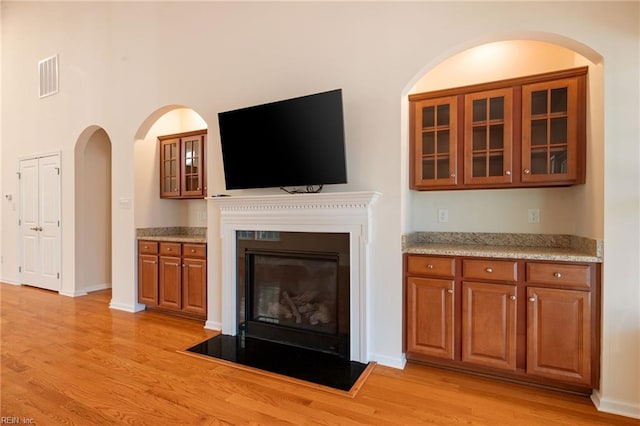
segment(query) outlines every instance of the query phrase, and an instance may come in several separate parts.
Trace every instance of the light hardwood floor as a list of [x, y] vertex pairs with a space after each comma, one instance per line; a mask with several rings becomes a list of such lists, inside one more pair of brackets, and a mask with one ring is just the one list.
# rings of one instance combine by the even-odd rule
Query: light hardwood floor
[[204, 329], [201, 322], [151, 312], [129, 313], [109, 309], [110, 291], [100, 291], [84, 297], [71, 298], [29, 287], [0, 284], [1, 311], [1, 415], [32, 419], [36, 425], [152, 425], [285, 424], [450, 425], [454, 424], [499, 425], [639, 425], [639, 421], [597, 412], [588, 398], [560, 393], [412, 364], [398, 370], [377, 365], [354, 399], [181, 354], [177, 352], [216, 334]]

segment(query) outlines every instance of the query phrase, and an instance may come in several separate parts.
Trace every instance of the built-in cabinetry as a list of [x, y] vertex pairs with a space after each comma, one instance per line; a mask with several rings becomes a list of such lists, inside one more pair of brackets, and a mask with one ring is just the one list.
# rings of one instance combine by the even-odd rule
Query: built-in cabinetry
[[207, 133], [207, 129], [203, 130], [167, 135], [158, 137], [160, 148], [160, 198], [204, 198], [206, 194], [205, 152]]
[[529, 260], [522, 260], [405, 254], [405, 350], [408, 359], [441, 365], [587, 393], [599, 384], [599, 296], [600, 264]]
[[164, 242], [149, 241], [141, 240], [138, 244], [138, 300], [151, 309], [158, 309], [202, 319], [206, 318], [206, 285], [207, 279], [206, 244], [196, 243]]
[[432, 92], [410, 95], [410, 187], [419, 190], [557, 186], [585, 183], [586, 119], [586, 67]]

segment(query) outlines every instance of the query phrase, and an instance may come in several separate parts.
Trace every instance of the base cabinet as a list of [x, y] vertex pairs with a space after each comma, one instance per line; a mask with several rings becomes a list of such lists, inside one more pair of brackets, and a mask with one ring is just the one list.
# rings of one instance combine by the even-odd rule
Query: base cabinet
[[[146, 305], [148, 309], [155, 309], [205, 320], [207, 311], [206, 304], [206, 278], [207, 274], [206, 253], [206, 244], [179, 243], [139, 241], [138, 261], [139, 265], [138, 288], [138, 301]], [[155, 247], [155, 254], [144, 253], [146, 251], [153, 251]]]
[[524, 260], [507, 260], [405, 254], [405, 351], [408, 360], [435, 364], [588, 394], [599, 383], [599, 297], [600, 265], [592, 263], [549, 262]]
[[407, 280], [407, 351], [439, 357], [446, 359], [454, 359], [454, 296], [453, 291], [454, 281], [452, 280], [412, 277]]
[[527, 339], [527, 373], [556, 380], [569, 381], [587, 385], [591, 384], [591, 343], [592, 327], [590, 315], [592, 309], [590, 292], [583, 291], [530, 287], [527, 291], [528, 302]]
[[516, 305], [515, 286], [509, 285], [489, 283], [463, 282], [462, 308], [462, 361], [479, 365], [504, 369], [511, 371], [516, 371]]

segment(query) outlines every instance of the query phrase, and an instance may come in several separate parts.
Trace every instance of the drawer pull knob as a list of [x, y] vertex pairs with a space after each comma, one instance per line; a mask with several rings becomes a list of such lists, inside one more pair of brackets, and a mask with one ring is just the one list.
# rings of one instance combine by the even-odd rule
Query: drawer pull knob
[[558, 272], [555, 272], [553, 275], [555, 276], [553, 277], [560, 278], [562, 277], [562, 274]]
[[171, 251], [172, 249], [171, 248], [167, 248], [167, 251]]
[[492, 273], [493, 271], [494, 270], [490, 267], [488, 267], [484, 270], [488, 273]]
[[510, 300], [516, 300], [516, 296], [515, 295], [511, 295], [510, 298]]
[[195, 249], [191, 249], [191, 253], [195, 253], [197, 251]]
[[428, 264], [427, 267], [427, 269], [433, 269], [434, 267], [434, 265], [432, 264]]
[[535, 302], [536, 301], [535, 297], [529, 297], [529, 301], [531, 302]]
[[453, 292], [453, 289], [449, 289], [448, 288], [447, 293], [452, 294], [453, 294], [454, 290]]
[[148, 246], [146, 245], [143, 247], [146, 249], [148, 249]]

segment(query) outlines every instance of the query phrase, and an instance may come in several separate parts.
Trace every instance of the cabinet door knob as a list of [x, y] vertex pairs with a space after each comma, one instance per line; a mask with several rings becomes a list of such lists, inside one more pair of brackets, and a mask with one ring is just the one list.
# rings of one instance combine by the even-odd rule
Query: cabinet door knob
[[524, 169], [524, 174], [530, 174], [530, 170], [528, 169]]
[[516, 300], [516, 296], [515, 295], [511, 295], [510, 298], [510, 300]]
[[448, 289], [447, 292], [449, 294], [453, 294], [454, 290], [452, 289]]
[[493, 271], [494, 270], [490, 267], [488, 267], [484, 270], [488, 273], [492, 273]]
[[428, 264], [427, 267], [427, 269], [433, 269], [434, 267], [434, 265], [432, 264]]
[[505, 175], [510, 176], [511, 175], [511, 171], [510, 170], [506, 170], [508, 171], [505, 171]]
[[558, 272], [555, 272], [553, 275], [555, 276], [553, 277], [560, 278], [562, 277], [562, 274]]
[[529, 299], [527, 299], [531, 302], [535, 302], [536, 301], [535, 297], [529, 297]]
[[454, 174], [453, 172], [450, 176], [451, 178], [455, 178], [456, 176], [455, 172]]

